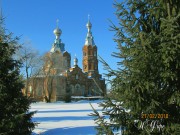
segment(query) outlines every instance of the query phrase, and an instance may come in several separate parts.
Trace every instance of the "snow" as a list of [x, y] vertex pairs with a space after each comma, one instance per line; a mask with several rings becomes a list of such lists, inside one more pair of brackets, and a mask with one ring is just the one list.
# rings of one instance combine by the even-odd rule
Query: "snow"
[[83, 135], [95, 135], [96, 133], [96, 129], [94, 128], [96, 125], [93, 119], [94, 118], [88, 115], [93, 112], [91, 107], [89, 103], [91, 103], [96, 110], [100, 111], [101, 109], [98, 105], [98, 103], [102, 101], [101, 100], [97, 100], [95, 101], [81, 101], [69, 103], [58, 102], [54, 103], [46, 103], [42, 102], [34, 103], [31, 106], [30, 112], [31, 111], [36, 111], [38, 112], [34, 115], [32, 120], [40, 124], [36, 127], [33, 132], [33, 135]]

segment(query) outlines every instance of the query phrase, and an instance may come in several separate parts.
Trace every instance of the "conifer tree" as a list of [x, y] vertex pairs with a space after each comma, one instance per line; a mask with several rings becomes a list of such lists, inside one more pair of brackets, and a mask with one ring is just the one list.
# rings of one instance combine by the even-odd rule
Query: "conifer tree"
[[22, 88], [24, 88], [24, 84], [20, 75], [20, 74], [19, 70], [21, 65], [20, 61], [14, 59], [14, 55], [17, 49], [18, 49], [17, 40], [11, 38], [11, 34], [5, 35], [5, 30], [3, 26], [3, 20], [4, 19], [0, 18], [0, 57], [1, 55], [0, 62], [0, 135], [30, 135], [36, 124], [32, 122], [31, 118], [34, 113], [35, 112], [29, 112], [30, 102], [31, 104], [30, 100], [22, 94]]
[[118, 26], [113, 25], [112, 28], [116, 33], [116, 37], [115, 41], [118, 45], [118, 51], [112, 55], [119, 59], [118, 66], [118, 70], [112, 70], [106, 62], [102, 61], [109, 72], [107, 76], [114, 76], [114, 79], [111, 80], [113, 97], [100, 104], [103, 108], [103, 114], [109, 116], [110, 122], [107, 122], [96, 110], [92, 115], [98, 118], [96, 120], [98, 127], [99, 134], [103, 133], [108, 134], [105, 130], [109, 129], [113, 130], [120, 129], [123, 135], [148, 134], [160, 134], [175, 135], [180, 134], [180, 66], [180, 0], [128, 0], [127, 2], [119, 3], [115, 3], [116, 12], [119, 22]]

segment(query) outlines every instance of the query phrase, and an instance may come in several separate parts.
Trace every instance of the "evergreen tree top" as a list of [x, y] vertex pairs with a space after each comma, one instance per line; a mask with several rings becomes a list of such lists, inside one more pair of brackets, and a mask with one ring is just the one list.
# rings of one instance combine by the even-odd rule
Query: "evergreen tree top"
[[[117, 52], [112, 55], [119, 59], [118, 66], [121, 67], [117, 70], [112, 70], [108, 64], [104, 63], [109, 72], [108, 76], [115, 76], [111, 81], [112, 88], [110, 100], [105, 101], [102, 105], [104, 112], [104, 114], [109, 116], [110, 123], [104, 122], [96, 111], [94, 115], [97, 119], [99, 133], [107, 134], [105, 128], [117, 129], [121, 128], [123, 134], [148, 134], [152, 133], [157, 134], [178, 134], [178, 128], [180, 121], [179, 117], [180, 113], [180, 63], [180, 19], [180, 0], [168, 1], [162, 0], [158, 1], [154, 0], [144, 0], [142, 1], [130, 0], [123, 3], [116, 3], [115, 6], [117, 10], [116, 12], [119, 22], [119, 26], [112, 25], [112, 29], [116, 32], [116, 37], [115, 41], [118, 47]], [[140, 123], [135, 122], [153, 122], [153, 120], [158, 121], [160, 124], [165, 126], [165, 128], [158, 130], [157, 128], [152, 131], [148, 126], [146, 130], [139, 126]], [[159, 117], [144, 117], [146, 113], [146, 116], [159, 116], [155, 114], [166, 114], [167, 117], [157, 118]]]
[[30, 103], [31, 103], [28, 97], [24, 96], [22, 93], [22, 88], [24, 88], [23, 80], [22, 79], [20, 75], [20, 71], [19, 70], [21, 66], [21, 62], [20, 61], [15, 59], [13, 56], [18, 48], [17, 46], [17, 42], [16, 37], [14, 40], [11, 36], [12, 34], [5, 35], [7, 34], [2, 30], [6, 29], [2, 26], [3, 23], [1, 19], [0, 21], [0, 28], [2, 33], [0, 33], [1, 40], [0, 43], [0, 57], [1, 55], [0, 62], [0, 134], [7, 135], [30, 135], [36, 124], [31, 121], [32, 116], [36, 112], [29, 112]]

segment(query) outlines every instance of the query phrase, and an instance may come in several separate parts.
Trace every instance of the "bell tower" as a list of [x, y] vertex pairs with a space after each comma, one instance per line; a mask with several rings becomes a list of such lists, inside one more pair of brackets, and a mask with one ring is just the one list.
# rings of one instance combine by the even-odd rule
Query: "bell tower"
[[92, 26], [91, 22], [90, 21], [88, 17], [88, 23], [86, 25], [88, 31], [87, 34], [85, 41], [85, 45], [83, 47], [83, 71], [89, 74], [87, 75], [90, 77], [97, 77], [99, 75], [98, 68], [97, 52], [97, 46], [95, 44], [92, 34], [91, 30]]

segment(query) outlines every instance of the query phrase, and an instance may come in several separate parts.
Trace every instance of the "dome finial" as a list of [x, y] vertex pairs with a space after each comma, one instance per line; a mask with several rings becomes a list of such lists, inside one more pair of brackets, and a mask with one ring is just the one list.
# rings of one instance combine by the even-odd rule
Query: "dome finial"
[[88, 14], [88, 23], [90, 20], [90, 14]]
[[76, 53], [75, 55], [74, 62], [74, 66], [77, 66], [78, 64], [78, 60], [76, 56]]
[[87, 22], [86, 26], [88, 30], [88, 32], [90, 32], [92, 25], [90, 21], [90, 15], [88, 13], [88, 24]]

